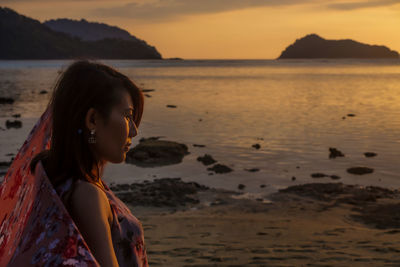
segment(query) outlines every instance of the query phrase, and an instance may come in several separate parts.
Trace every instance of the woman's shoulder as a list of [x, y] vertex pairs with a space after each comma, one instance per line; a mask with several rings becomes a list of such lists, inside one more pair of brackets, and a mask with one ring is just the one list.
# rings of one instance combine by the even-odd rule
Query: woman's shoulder
[[92, 216], [107, 218], [108, 222], [112, 225], [112, 214], [108, 198], [104, 191], [98, 186], [90, 182], [78, 179], [74, 183], [74, 188], [72, 192], [70, 192], [70, 200], [72, 212], [76, 214], [86, 214], [89, 216], [94, 215]]
[[71, 197], [73, 202], [78, 203], [80, 207], [85, 202], [92, 203], [99, 202], [102, 204], [108, 204], [108, 199], [104, 191], [98, 186], [88, 181], [80, 180], [82, 179], [78, 179], [74, 181], [73, 191], [71, 191]]

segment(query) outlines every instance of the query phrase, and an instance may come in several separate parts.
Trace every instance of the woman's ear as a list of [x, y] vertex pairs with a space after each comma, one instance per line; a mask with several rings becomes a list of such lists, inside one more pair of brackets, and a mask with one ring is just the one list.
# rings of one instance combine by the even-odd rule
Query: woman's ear
[[89, 130], [96, 129], [96, 128], [98, 121], [98, 115], [97, 111], [93, 108], [89, 108], [89, 109], [86, 114], [85, 120], [85, 124], [86, 126]]

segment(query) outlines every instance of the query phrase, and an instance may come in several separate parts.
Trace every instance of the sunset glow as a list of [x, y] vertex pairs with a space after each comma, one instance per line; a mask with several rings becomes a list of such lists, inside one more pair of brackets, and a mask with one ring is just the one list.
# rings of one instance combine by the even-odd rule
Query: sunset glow
[[42, 21], [59, 18], [84, 19], [108, 24], [120, 27], [157, 48], [164, 58], [177, 57], [188, 59], [270, 59], [277, 58], [283, 49], [297, 39], [311, 33], [315, 33], [326, 39], [350, 39], [369, 44], [384, 45], [393, 50], [400, 51], [400, 37], [398, 30], [400, 23], [400, 1], [387, 0], [335, 1], [306, 0], [302, 1], [208, 1], [180, 0], [158, 1], [58, 1], [3, 1], [0, 5], [14, 9], [18, 13]]

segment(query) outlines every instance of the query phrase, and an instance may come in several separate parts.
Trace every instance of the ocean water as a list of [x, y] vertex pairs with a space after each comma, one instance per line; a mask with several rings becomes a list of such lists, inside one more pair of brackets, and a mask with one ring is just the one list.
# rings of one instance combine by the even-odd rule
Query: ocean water
[[[312, 182], [341, 182], [349, 184], [374, 185], [392, 188], [400, 188], [400, 60], [183, 60], [102, 60], [128, 76], [142, 88], [156, 90], [145, 97], [144, 113], [138, 136], [133, 139], [133, 147], [141, 137], [162, 136], [161, 140], [169, 140], [187, 144], [190, 154], [179, 164], [154, 168], [143, 168], [128, 164], [108, 164], [103, 177], [106, 182], [127, 183], [166, 177], [180, 177], [185, 181], [193, 181], [218, 188], [237, 189], [238, 184], [246, 185], [244, 191], [257, 194], [269, 193], [290, 185]], [[31, 61], [0, 61], [0, 96], [15, 98], [14, 105], [0, 105], [0, 161], [10, 160], [10, 153], [16, 154], [31, 129], [44, 110], [59, 72], [71, 62], [67, 60], [35, 60]], [[196, 158], [208, 154], [219, 162], [232, 168], [234, 172], [214, 175]], [[22, 129], [6, 129], [4, 122], [16, 113], [21, 113]], [[363, 166], [373, 168], [373, 174], [357, 175], [347, 173], [347, 167]], [[329, 147], [335, 147], [344, 153], [345, 157], [329, 159]], [[312, 178], [311, 174], [316, 172], [340, 176], [339, 181], [328, 178]], [[369, 159], [364, 156], [364, 152], [374, 152], [378, 155]], [[259, 172], [249, 172], [244, 169], [258, 168]], [[261, 149], [255, 149], [252, 144], [259, 144]], [[40, 90], [47, 90], [49, 94], [40, 94]], [[201, 144], [207, 147], [194, 147], [193, 144]], [[165, 105], [176, 105], [178, 108], [169, 108]], [[350, 113], [356, 116], [347, 117]]]

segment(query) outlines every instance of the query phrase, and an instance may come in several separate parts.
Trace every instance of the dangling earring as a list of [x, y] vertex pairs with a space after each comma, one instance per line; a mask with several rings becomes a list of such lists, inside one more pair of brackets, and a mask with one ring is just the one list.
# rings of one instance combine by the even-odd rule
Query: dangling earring
[[96, 143], [95, 133], [95, 129], [92, 129], [90, 133], [90, 137], [88, 139], [88, 143], [94, 144], [95, 143]]

